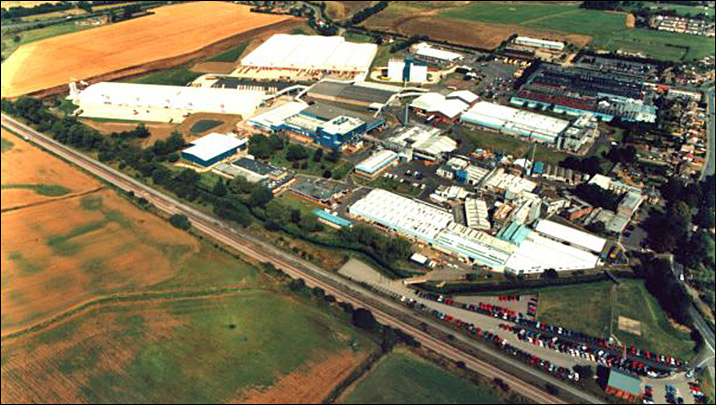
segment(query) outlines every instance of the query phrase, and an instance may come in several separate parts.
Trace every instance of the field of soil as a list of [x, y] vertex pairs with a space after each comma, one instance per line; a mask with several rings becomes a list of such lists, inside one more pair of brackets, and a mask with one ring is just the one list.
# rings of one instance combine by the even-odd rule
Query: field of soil
[[[249, 7], [225, 2], [194, 2], [157, 8], [155, 14], [115, 24], [26, 44], [13, 53], [9, 59], [3, 63], [2, 76], [2, 97], [13, 97], [61, 86], [72, 80], [97, 78], [110, 73], [124, 70], [133, 74], [141, 72], [137, 67], [155, 62], [183, 56], [228, 39], [288, 21], [298, 21], [291, 16], [250, 13]], [[156, 70], [163, 66], [149, 66], [146, 70]]]
[[[78, 170], [67, 163], [51, 156], [6, 130], [2, 128], [2, 138], [12, 143], [12, 147], [3, 151], [0, 162], [2, 182], [2, 188], [0, 195], [2, 211], [35, 204], [82, 193], [97, 189], [102, 186], [100, 182]], [[58, 195], [54, 196], [39, 192], [38, 187], [49, 187], [60, 186], [69, 191], [64, 195]], [[24, 187], [14, 188], [19, 185]]]
[[350, 17], [358, 11], [376, 2], [374, 1], [325, 1], [326, 5], [326, 13], [329, 18], [336, 20], [341, 20]]

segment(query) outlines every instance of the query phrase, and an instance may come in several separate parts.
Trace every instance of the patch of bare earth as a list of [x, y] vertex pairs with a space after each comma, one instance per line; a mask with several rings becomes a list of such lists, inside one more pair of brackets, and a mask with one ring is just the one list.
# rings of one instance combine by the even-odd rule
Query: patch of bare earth
[[334, 391], [336, 387], [354, 371], [368, 357], [368, 353], [355, 353], [349, 350], [345, 350], [322, 361], [308, 364], [300, 370], [282, 377], [272, 387], [252, 389], [245, 392], [233, 403], [246, 404], [256, 404], [260, 403], [271, 404], [300, 403], [298, 404], [320, 403]]
[[[102, 133], [107, 135], [116, 132], [130, 131], [135, 129], [139, 123], [137, 122], [100, 122], [89, 119], [79, 119], [82, 123], [96, 129]], [[150, 137], [141, 141], [142, 146], [148, 146], [152, 144], [157, 140], [165, 140], [177, 129], [177, 125], [169, 123], [144, 123], [146, 127], [150, 132]]]

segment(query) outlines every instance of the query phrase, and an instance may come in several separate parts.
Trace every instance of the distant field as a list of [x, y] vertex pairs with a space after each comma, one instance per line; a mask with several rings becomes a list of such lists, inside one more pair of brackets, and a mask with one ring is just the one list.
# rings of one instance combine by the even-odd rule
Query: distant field
[[[16, 49], [22, 45], [49, 38], [65, 34], [86, 30], [95, 27], [87, 26], [80, 26], [70, 22], [70, 23], [57, 24], [42, 28], [34, 29], [15, 34], [7, 34], [3, 33], [1, 37], [1, 52], [3, 59], [7, 59]], [[20, 41], [18, 42], [14, 41], [15, 36], [20, 36]]]
[[[675, 11], [677, 14], [682, 16], [689, 15], [693, 16], [698, 14], [705, 13], [710, 17], [714, 17], [714, 9], [707, 7], [695, 7], [687, 5], [683, 5], [670, 3], [660, 3], [645, 1], [641, 1], [643, 2], [639, 2], [642, 7], [648, 9], [652, 8], [656, 11], [657, 10], [666, 10]], [[626, 7], [626, 9], [631, 11], [636, 9], [636, 7]]]
[[367, 376], [357, 382], [355, 387], [342, 399], [341, 403], [352, 404], [416, 404], [420, 403], [431, 404], [499, 404], [504, 402], [490, 388], [478, 386], [466, 380], [451, 374], [409, 352], [398, 351], [390, 354], [380, 360], [374, 367]]
[[80, 33], [34, 42], [20, 48], [2, 65], [2, 97], [12, 97], [62, 85], [73, 79], [81, 79], [98, 76], [126, 68], [143, 65], [153, 61], [185, 55], [227, 38], [284, 21], [290, 21], [294, 17], [255, 13], [249, 12], [249, 7], [225, 2], [210, 2], [206, 3], [187, 3], [156, 8], [152, 15], [94, 29], [89, 36]]
[[463, 7], [450, 2], [437, 12], [431, 7], [414, 2], [393, 3], [383, 12], [369, 19], [366, 25], [373, 28], [397, 31], [407, 35], [424, 34], [434, 38], [486, 48], [494, 48], [514, 33], [552, 39], [565, 39], [581, 46], [589, 43], [593, 47], [612, 51], [619, 49], [636, 52], [642, 52], [653, 58], [673, 61], [696, 59], [714, 53], [713, 39], [677, 34], [665, 33], [644, 29], [631, 29], [626, 27], [626, 14], [580, 9], [577, 2], [514, 2], [498, 4], [491, 2], [474, 2]]
[[337, 20], [344, 19], [350, 17], [358, 11], [376, 2], [377, 1], [325, 1], [326, 5], [326, 15], [332, 19]]
[[77, 316], [44, 332], [2, 342], [2, 402], [167, 403], [319, 403], [375, 348], [375, 344], [358, 334], [350, 327], [317, 307], [286, 298], [273, 291], [249, 288], [240, 292], [205, 298], [174, 298], [169, 294], [135, 302], [109, 304]]
[[53, 0], [45, 1], [26, 1], [0, 1], [0, 7], [8, 9], [14, 7], [20, 6], [29, 7], [34, 7], [34, 6], [46, 3], [49, 3], [53, 4], [61, 2]]
[[[608, 337], [611, 325], [612, 333], [619, 338], [621, 342], [627, 345], [634, 345], [648, 350], [666, 353], [685, 360], [691, 357], [694, 345], [688, 334], [677, 330], [670, 324], [655, 298], [646, 289], [641, 281], [624, 279], [618, 287], [611, 282], [593, 283], [576, 286], [552, 287], [539, 290], [539, 303], [538, 308], [540, 320], [597, 336]], [[617, 325], [619, 315], [641, 322], [641, 336], [636, 336], [620, 330]]]

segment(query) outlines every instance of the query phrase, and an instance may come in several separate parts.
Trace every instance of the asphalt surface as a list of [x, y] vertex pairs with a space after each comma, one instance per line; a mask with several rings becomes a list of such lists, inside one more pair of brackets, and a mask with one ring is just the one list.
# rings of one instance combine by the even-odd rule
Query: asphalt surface
[[[476, 357], [413, 326], [422, 323], [445, 334], [454, 334], [453, 330], [429, 317], [425, 317], [387, 298], [372, 292], [331, 272], [322, 269], [268, 243], [253, 237], [209, 215], [197, 210], [147, 186], [132, 178], [53, 140], [49, 136], [42, 134], [3, 114], [1, 124], [39, 145], [125, 191], [133, 191], [135, 195], [144, 197], [160, 210], [169, 214], [181, 213], [187, 216], [195, 229], [259, 261], [273, 264], [293, 277], [303, 278], [307, 285], [320, 287], [338, 299], [370, 310], [379, 322], [404, 330], [426, 347], [455, 361], [462, 361], [471, 369], [490, 378], [501, 378], [516, 392], [539, 403], [566, 403], [547, 393], [541, 388], [526, 382]], [[604, 403], [601, 399], [565, 382], [524, 365], [520, 361], [482, 345], [467, 337], [456, 333], [454, 341], [500, 364], [508, 364], [519, 369], [545, 384], [549, 383], [587, 403]]]

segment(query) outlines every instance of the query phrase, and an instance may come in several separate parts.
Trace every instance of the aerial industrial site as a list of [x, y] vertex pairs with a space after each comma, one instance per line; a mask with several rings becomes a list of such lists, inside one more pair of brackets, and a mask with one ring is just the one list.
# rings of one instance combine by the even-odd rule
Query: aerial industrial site
[[2, 236], [1, 365], [3, 403], [577, 403], [714, 404], [714, 291], [716, 267], [715, 1], [232, 1], [2, 1]]

